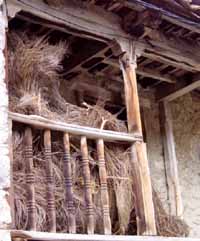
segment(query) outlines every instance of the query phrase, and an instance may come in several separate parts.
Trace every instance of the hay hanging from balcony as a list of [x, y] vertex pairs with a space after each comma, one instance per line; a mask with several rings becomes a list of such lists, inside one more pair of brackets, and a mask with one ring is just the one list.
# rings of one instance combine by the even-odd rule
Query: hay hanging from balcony
[[[61, 95], [59, 91], [59, 85], [61, 78], [59, 73], [62, 69], [61, 63], [68, 50], [67, 42], [59, 42], [53, 45], [49, 43], [48, 35], [40, 36], [32, 35], [19, 31], [17, 32], [10, 32], [8, 38], [8, 50], [9, 98], [9, 107], [11, 111], [30, 115], [35, 114], [55, 120], [59, 120], [70, 123], [117, 131], [127, 132], [127, 128], [124, 122], [117, 119], [117, 115], [113, 115], [103, 108], [102, 105], [97, 104], [93, 106], [86, 103], [81, 107], [68, 103]], [[129, 151], [123, 146], [113, 144], [105, 145], [105, 156], [108, 175], [108, 186], [110, 202], [110, 210], [112, 225], [112, 232], [115, 234], [123, 234], [127, 233], [136, 234], [137, 230], [135, 219], [134, 206], [134, 198], [132, 164], [129, 155]], [[16, 228], [21, 229], [26, 229], [27, 219], [26, 191], [24, 146], [23, 139], [24, 137], [23, 132], [18, 129], [13, 132], [14, 177], [15, 205], [15, 218]], [[41, 139], [41, 133], [34, 131], [34, 167], [36, 186], [37, 231], [47, 231], [46, 196], [45, 198], [46, 186], [44, 162], [45, 162], [43, 145]], [[57, 135], [52, 142], [52, 154], [55, 185], [57, 228], [57, 232], [67, 232], [67, 209], [65, 203], [65, 192], [62, 162], [63, 147]], [[83, 181], [81, 173], [80, 160], [81, 156], [79, 142], [76, 138], [71, 138], [71, 147], [73, 178], [77, 228], [79, 233], [85, 233], [86, 228], [84, 196], [83, 193]], [[91, 171], [92, 189], [96, 224], [95, 233], [102, 233], [102, 215], [101, 210], [97, 156], [94, 143], [88, 141], [90, 169]], [[187, 235], [185, 223], [172, 218], [169, 224], [168, 214], [162, 212], [162, 205], [157, 201], [155, 201], [158, 233], [164, 236], [183, 236]], [[180, 224], [175, 232], [174, 228], [177, 221]], [[165, 220], [164, 225], [162, 220]]]

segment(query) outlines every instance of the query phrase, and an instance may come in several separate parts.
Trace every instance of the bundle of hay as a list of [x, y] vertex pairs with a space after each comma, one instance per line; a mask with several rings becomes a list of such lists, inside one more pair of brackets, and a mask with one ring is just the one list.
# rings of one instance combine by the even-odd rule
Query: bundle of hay
[[66, 102], [59, 92], [59, 86], [61, 79], [59, 72], [63, 69], [61, 63], [68, 50], [67, 42], [60, 42], [55, 45], [50, 44], [48, 40], [48, 36], [41, 36], [29, 35], [24, 32], [11, 32], [9, 35], [8, 51], [9, 55], [9, 66], [8, 70], [9, 74], [9, 95], [10, 111], [28, 114], [37, 114], [51, 119], [65, 121], [69, 123], [77, 124], [94, 127], [107, 129], [111, 130], [127, 132], [126, 126], [124, 122], [119, 120], [114, 116], [98, 104], [93, 106], [83, 102], [83, 107], [79, 107], [70, 103]]
[[154, 190], [153, 192], [153, 199], [155, 211], [156, 223], [157, 231], [159, 236], [174, 237], [185, 237], [189, 236], [189, 226], [182, 220], [175, 216], [169, 216], [164, 209], [160, 199], [159, 199], [158, 195]]

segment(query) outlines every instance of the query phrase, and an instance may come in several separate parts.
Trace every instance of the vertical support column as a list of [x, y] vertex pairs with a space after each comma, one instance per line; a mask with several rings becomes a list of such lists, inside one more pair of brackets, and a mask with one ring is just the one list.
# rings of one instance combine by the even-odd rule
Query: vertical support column
[[75, 214], [74, 199], [73, 195], [72, 178], [71, 162], [70, 151], [70, 146], [69, 135], [68, 133], [64, 133], [63, 139], [64, 147], [64, 159], [63, 157], [64, 168], [63, 166], [65, 180], [66, 192], [66, 200], [68, 213], [69, 229], [69, 233], [76, 233], [76, 225]]
[[87, 223], [87, 233], [89, 234], [93, 234], [94, 232], [94, 221], [93, 206], [92, 197], [91, 186], [90, 175], [89, 162], [88, 149], [87, 144], [87, 140], [85, 136], [82, 136], [81, 139], [81, 144], [82, 162], [82, 168], [84, 181], [85, 189], [85, 201], [86, 205]]
[[11, 165], [9, 155], [9, 134], [8, 111], [8, 92], [6, 84], [6, 55], [5, 57], [6, 49], [6, 36], [7, 20], [5, 10], [4, 1], [0, 0], [0, 94], [1, 98], [0, 103], [0, 151], [1, 155], [0, 164], [1, 168], [0, 169], [0, 229], [5, 229], [11, 227], [11, 215], [10, 200], [9, 193], [11, 184], [10, 181], [10, 177]]
[[[136, 142], [138, 143], [133, 144], [132, 153], [132, 158], [135, 171], [139, 171], [139, 175], [135, 175], [135, 186], [137, 186], [135, 194], [137, 195], [136, 200], [136, 205], [138, 217], [138, 234], [143, 235], [156, 235], [156, 229], [154, 209], [152, 194], [152, 188], [146, 149], [145, 143], [141, 142]], [[134, 47], [132, 41], [118, 41], [124, 54], [120, 59], [120, 64], [124, 79], [125, 99], [127, 110], [127, 114], [128, 126], [129, 132], [142, 134], [142, 129], [140, 112], [138, 92], [137, 88], [136, 69], [136, 55]], [[135, 147], [135, 152], [133, 151]], [[138, 157], [133, 157], [136, 155]]]
[[171, 110], [169, 102], [162, 102], [159, 106], [160, 113], [161, 135], [162, 133], [164, 152], [164, 156], [166, 165], [167, 181], [168, 185], [169, 197], [170, 214], [178, 216], [180, 218], [182, 218], [183, 214], [183, 208], [179, 181], [178, 172], [178, 165], [176, 155], [175, 147], [175, 143], [173, 133], [173, 127]]
[[25, 154], [26, 160], [25, 167], [26, 175], [27, 195], [27, 204], [28, 216], [27, 229], [35, 231], [36, 229], [36, 217], [35, 198], [35, 189], [34, 185], [35, 181], [34, 180], [33, 161], [33, 157], [32, 138], [32, 131], [30, 127], [27, 127], [25, 131]]
[[45, 130], [44, 135], [44, 142], [45, 154], [46, 172], [47, 190], [47, 209], [49, 228], [49, 232], [56, 232], [56, 220], [55, 201], [54, 190], [53, 171], [52, 163], [51, 150], [51, 131], [49, 130]]
[[101, 194], [101, 202], [103, 214], [104, 232], [104, 234], [111, 234], [111, 222], [109, 208], [109, 198], [107, 184], [107, 175], [105, 163], [104, 147], [104, 143], [103, 139], [98, 139], [97, 142], [97, 150], [99, 165], [100, 186]]

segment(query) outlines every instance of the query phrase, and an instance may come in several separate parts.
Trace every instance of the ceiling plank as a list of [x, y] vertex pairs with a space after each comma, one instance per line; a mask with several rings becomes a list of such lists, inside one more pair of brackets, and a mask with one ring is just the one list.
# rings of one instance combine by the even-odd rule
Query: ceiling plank
[[162, 18], [166, 20], [171, 23], [187, 29], [191, 31], [193, 31], [197, 33], [200, 33], [200, 27], [199, 23], [189, 19], [190, 18], [185, 18], [174, 13], [168, 11], [155, 5], [143, 0], [127, 0], [125, 4], [129, 7], [135, 10], [136, 8], [138, 11], [142, 11], [146, 9], [153, 11], [157, 11], [162, 14]]
[[[7, 3], [9, 16], [13, 17], [17, 13], [22, 10], [22, 11], [26, 12], [45, 20], [40, 22], [40, 24], [50, 22], [52, 27], [54, 24], [56, 28], [62, 28], [63, 31], [78, 34], [82, 37], [93, 38], [106, 42], [115, 39], [123, 39], [126, 41], [132, 38], [132, 37], [124, 32], [121, 26], [121, 19], [115, 14], [106, 11], [96, 6], [90, 8], [72, 4], [71, 0], [66, 2], [62, 9], [54, 8], [39, 0], [8, 0]], [[135, 47], [146, 55], [159, 61], [189, 71], [194, 72], [199, 70], [200, 56], [199, 48], [194, 44], [190, 44], [182, 40], [173, 38], [168, 38], [160, 32], [153, 31], [149, 40], [140, 39], [135, 41]], [[34, 17], [30, 17], [30, 21], [36, 21]]]
[[200, 79], [182, 88], [177, 90], [174, 92], [173, 92], [166, 96], [159, 99], [159, 101], [172, 101], [196, 89], [200, 87]]

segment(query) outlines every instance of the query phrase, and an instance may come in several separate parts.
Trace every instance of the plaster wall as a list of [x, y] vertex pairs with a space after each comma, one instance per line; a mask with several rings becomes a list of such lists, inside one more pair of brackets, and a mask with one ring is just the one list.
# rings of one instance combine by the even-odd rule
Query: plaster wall
[[[186, 222], [190, 227], [190, 236], [200, 238], [200, 104], [199, 97], [195, 97], [195, 95], [188, 94], [180, 98], [175, 101], [171, 102], [171, 106], [173, 119], [173, 125], [176, 147], [176, 151], [178, 163], [178, 167], [184, 211], [183, 215]], [[151, 109], [144, 109], [145, 124], [146, 128], [148, 157], [150, 165], [150, 169], [152, 177], [152, 181], [155, 189], [159, 194], [160, 198], [164, 205], [166, 211], [169, 211], [168, 195], [165, 171], [165, 166], [163, 154], [162, 142], [160, 132], [159, 116], [158, 105], [153, 101]]]

